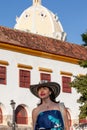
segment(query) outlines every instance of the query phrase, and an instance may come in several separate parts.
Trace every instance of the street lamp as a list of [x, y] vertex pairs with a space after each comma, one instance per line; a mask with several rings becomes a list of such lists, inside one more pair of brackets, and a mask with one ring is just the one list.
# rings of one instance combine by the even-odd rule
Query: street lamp
[[15, 104], [14, 100], [11, 100], [10, 106], [11, 105], [13, 111], [12, 124], [12, 130], [15, 130], [15, 106], [16, 102]]

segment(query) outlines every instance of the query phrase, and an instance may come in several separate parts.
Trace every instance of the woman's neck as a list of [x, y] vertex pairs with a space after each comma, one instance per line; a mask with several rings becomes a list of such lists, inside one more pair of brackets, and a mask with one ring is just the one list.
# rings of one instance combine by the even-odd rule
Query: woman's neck
[[48, 98], [42, 100], [42, 105], [41, 105], [43, 110], [48, 110], [52, 109], [52, 108], [54, 105], [54, 103]]
[[42, 103], [43, 105], [48, 104], [52, 104], [52, 101], [48, 98], [44, 99], [43, 98]]

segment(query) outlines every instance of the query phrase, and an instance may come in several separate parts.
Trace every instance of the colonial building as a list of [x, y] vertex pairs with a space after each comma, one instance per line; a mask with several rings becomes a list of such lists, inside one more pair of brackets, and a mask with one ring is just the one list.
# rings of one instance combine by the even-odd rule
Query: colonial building
[[[65, 41], [66, 37], [66, 33], [64, 33], [63, 29], [59, 21], [55, 19], [55, 15], [51, 13], [51, 12], [41, 5], [41, 1], [39, 0], [33, 0], [33, 5], [24, 11], [22, 15], [17, 20], [17, 22], [14, 29], [9, 28], [0, 26], [0, 127], [6, 127], [6, 129], [12, 127], [11, 125], [12, 121], [12, 109], [10, 103], [11, 100], [14, 100], [16, 104], [15, 109], [15, 117], [16, 125], [15, 127], [23, 129], [28, 130], [32, 128], [32, 122], [31, 115], [32, 109], [36, 106], [39, 101], [39, 99], [32, 95], [29, 89], [30, 85], [30, 84], [34, 84], [39, 82], [41, 80], [45, 80], [58, 82], [60, 84], [61, 88], [61, 92], [59, 96], [57, 98], [60, 102], [64, 102], [65, 105], [67, 109], [68, 119], [69, 119], [70, 127], [71, 129], [74, 125], [79, 123], [78, 113], [79, 115], [79, 105], [77, 102], [78, 97], [79, 99], [79, 94], [77, 93], [75, 89], [70, 87], [69, 84], [74, 78], [74, 76], [79, 75], [84, 75], [87, 73], [87, 69], [85, 67], [85, 69], [79, 66], [78, 62], [81, 60], [87, 60], [87, 48], [84, 47], [76, 44], [70, 43]], [[50, 31], [49, 29], [48, 25], [50, 25]], [[42, 26], [45, 27], [41, 29]], [[54, 35], [54, 34], [58, 34], [59, 35]], [[41, 26], [41, 22], [43, 25]], [[28, 26], [29, 28], [26, 27]]]

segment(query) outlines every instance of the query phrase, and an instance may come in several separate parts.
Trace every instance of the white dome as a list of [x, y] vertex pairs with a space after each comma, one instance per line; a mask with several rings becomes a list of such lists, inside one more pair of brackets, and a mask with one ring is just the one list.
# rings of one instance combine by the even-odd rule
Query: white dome
[[51, 12], [51, 11], [41, 5], [41, 1], [39, 0], [33, 0], [33, 5], [27, 9], [25, 10], [24, 11], [19, 18], [17, 16], [16, 21], [17, 22], [14, 28], [17, 29], [29, 32], [34, 33], [45, 36], [50, 37], [61, 40], [65, 41], [66, 39], [66, 34], [63, 30], [62, 26], [58, 18], [58, 16], [57, 16]]

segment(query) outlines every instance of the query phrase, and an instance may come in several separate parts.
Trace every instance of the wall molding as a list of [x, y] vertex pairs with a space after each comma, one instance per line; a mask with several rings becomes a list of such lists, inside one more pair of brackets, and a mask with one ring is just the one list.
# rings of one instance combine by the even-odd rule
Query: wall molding
[[7, 65], [9, 65], [8, 61], [0, 60], [0, 64], [3, 65], [9, 66]]
[[33, 69], [33, 67], [29, 65], [22, 64], [18, 63], [17, 66], [19, 68], [29, 69]]
[[61, 75], [73, 76], [73, 74], [69, 72], [61, 71], [60, 72]]
[[40, 67], [38, 67], [39, 72], [40, 71], [52, 73], [53, 72], [52, 69]]
[[75, 64], [79, 64], [79, 62], [80, 60], [73, 58], [59, 55], [48, 53], [36, 50], [34, 50], [27, 48], [22, 47], [10, 44], [11, 43], [7, 44], [9, 43], [4, 43], [0, 42], [0, 48], [2, 49], [9, 50], [17, 52], [24, 54], [26, 54], [40, 57], [47, 58], [51, 59], [56, 60], [62, 61]]

